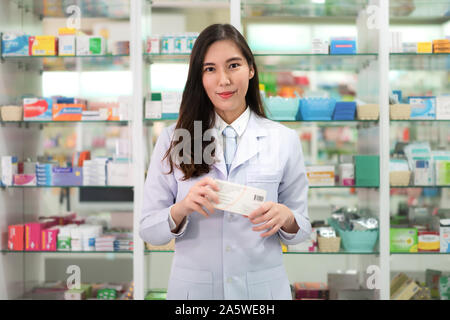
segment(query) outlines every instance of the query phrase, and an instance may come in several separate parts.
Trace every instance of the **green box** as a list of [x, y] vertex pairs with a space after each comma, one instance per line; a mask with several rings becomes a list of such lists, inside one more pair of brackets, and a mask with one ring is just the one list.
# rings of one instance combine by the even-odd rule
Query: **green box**
[[165, 289], [151, 289], [147, 294], [145, 298], [145, 300], [166, 300], [167, 294], [167, 290]]
[[380, 169], [379, 162], [379, 156], [375, 155], [354, 155], [355, 171], [355, 185], [365, 187], [379, 187], [379, 173]]
[[390, 252], [418, 252], [418, 233], [416, 228], [390, 228]]

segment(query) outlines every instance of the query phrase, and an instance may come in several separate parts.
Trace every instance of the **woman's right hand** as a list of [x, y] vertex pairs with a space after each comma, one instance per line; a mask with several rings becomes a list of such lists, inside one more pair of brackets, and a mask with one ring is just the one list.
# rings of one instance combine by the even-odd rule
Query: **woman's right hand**
[[[173, 206], [171, 211], [172, 217], [177, 225], [186, 217], [194, 212], [198, 212], [206, 217], [210, 217], [208, 213], [213, 213], [214, 211], [213, 203], [211, 202], [219, 203], [219, 198], [215, 191], [219, 191], [219, 188], [217, 184], [213, 179], [209, 177], [205, 177], [192, 186], [187, 195], [183, 200], [177, 203]], [[207, 213], [204, 209], [207, 209]]]

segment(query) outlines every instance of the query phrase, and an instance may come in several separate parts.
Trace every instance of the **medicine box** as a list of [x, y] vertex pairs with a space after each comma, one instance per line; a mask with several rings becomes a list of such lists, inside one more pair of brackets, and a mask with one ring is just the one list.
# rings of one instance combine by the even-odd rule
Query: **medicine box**
[[104, 55], [106, 52], [106, 43], [104, 38], [100, 36], [77, 36], [76, 41], [76, 48], [77, 56], [101, 55]]
[[11, 156], [2, 156], [1, 158], [0, 171], [1, 174], [0, 179], [1, 185], [8, 186], [12, 186], [13, 184], [14, 175], [18, 173], [18, 161], [17, 157]]
[[441, 120], [450, 120], [450, 96], [446, 96], [442, 95], [444, 96], [438, 96], [436, 99], [436, 119]]
[[146, 99], [145, 114], [145, 118], [148, 119], [158, 119], [162, 117], [162, 97], [161, 93], [152, 93], [150, 97]]
[[333, 40], [332, 38], [330, 46], [330, 54], [356, 54], [356, 41], [354, 40]]
[[436, 185], [442, 186], [445, 185], [450, 185], [450, 160], [435, 160], [436, 183]]
[[14, 177], [14, 185], [19, 186], [36, 186], [36, 175], [34, 174], [15, 174]]
[[83, 183], [82, 168], [80, 167], [62, 168], [58, 168], [58, 167], [52, 169], [53, 185], [56, 186], [81, 186]]
[[182, 99], [182, 92], [162, 92], [161, 96], [162, 100], [162, 117], [166, 119], [177, 119], [179, 114], [179, 111]]
[[450, 300], [450, 277], [448, 276], [441, 276], [439, 280], [439, 285], [440, 299], [443, 300]]
[[8, 226], [8, 250], [19, 251], [23, 251], [24, 249], [25, 238], [24, 235], [24, 225], [10, 225], [12, 226]]
[[41, 235], [43, 227], [43, 224], [38, 222], [32, 222], [34, 223], [29, 223], [25, 224], [25, 250], [28, 251], [40, 251], [41, 249]]
[[58, 56], [58, 38], [54, 36], [29, 36], [29, 51], [30, 49], [29, 56]]
[[440, 239], [439, 232], [435, 231], [418, 231], [418, 251], [421, 252], [439, 251], [440, 249]]
[[29, 36], [21, 33], [4, 33], [1, 38], [1, 52], [2, 56], [29, 56]]
[[441, 219], [440, 222], [440, 252], [445, 253], [450, 253], [450, 219]]
[[418, 234], [416, 228], [390, 228], [390, 252], [418, 252]]
[[408, 96], [408, 102], [411, 106], [411, 110], [410, 117], [412, 119], [416, 119], [425, 120], [436, 119], [436, 97], [432, 96]]
[[82, 114], [85, 109], [86, 111], [86, 105], [82, 104], [68, 104], [60, 103], [62, 104], [55, 103], [53, 109], [53, 121], [81, 121], [82, 119]]
[[57, 238], [59, 231], [59, 227], [51, 227], [53, 228], [44, 229], [42, 232], [42, 251], [56, 251], [57, 249]]
[[24, 114], [24, 121], [51, 121], [52, 119], [53, 102], [51, 98], [26, 98], [23, 100]]
[[432, 42], [418, 42], [417, 45], [417, 53], [432, 53], [433, 51]]
[[58, 39], [59, 46], [58, 50], [59, 52], [59, 56], [75, 56], [76, 54], [76, 29], [72, 28], [60, 28], [58, 34], [59, 34]]
[[306, 169], [308, 184], [311, 186], [335, 186], [335, 166], [307, 166]]
[[355, 155], [353, 159], [354, 159], [355, 171], [355, 178], [356, 186], [373, 187], [379, 187], [379, 156], [373, 155]]

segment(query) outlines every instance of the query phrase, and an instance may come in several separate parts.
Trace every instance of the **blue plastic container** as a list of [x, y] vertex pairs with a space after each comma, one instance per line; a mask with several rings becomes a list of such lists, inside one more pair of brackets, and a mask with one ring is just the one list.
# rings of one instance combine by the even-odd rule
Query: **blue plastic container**
[[345, 102], [341, 101], [336, 103], [335, 108], [333, 115], [333, 120], [338, 120], [336, 121], [343, 120], [353, 120], [355, 119], [356, 109], [356, 102]]
[[296, 116], [299, 110], [300, 98], [298, 97], [294, 98], [274, 97], [268, 97], [264, 98], [264, 103], [268, 118], [274, 120], [280, 121], [287, 120], [296, 120]]
[[331, 121], [335, 106], [337, 100], [330, 98], [306, 98], [300, 100], [300, 107], [296, 117], [297, 120], [310, 121]]
[[349, 231], [341, 229], [334, 219], [328, 219], [329, 225], [333, 227], [337, 232], [341, 239], [342, 246], [346, 252], [357, 252], [368, 253], [373, 252], [379, 236], [379, 229], [368, 230], [364, 231]]

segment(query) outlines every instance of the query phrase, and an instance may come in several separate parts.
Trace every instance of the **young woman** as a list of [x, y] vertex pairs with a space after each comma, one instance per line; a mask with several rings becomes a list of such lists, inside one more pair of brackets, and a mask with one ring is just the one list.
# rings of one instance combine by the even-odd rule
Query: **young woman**
[[[140, 236], [146, 241], [154, 245], [164, 245], [175, 237], [176, 245], [168, 287], [167, 299], [291, 299], [290, 285], [284, 267], [280, 240], [286, 244], [298, 244], [310, 236], [311, 228], [307, 212], [307, 182], [301, 144], [295, 131], [266, 118], [260, 95], [257, 69], [253, 55], [242, 35], [232, 26], [225, 23], [208, 26], [197, 38], [191, 55], [189, 72], [181, 103], [178, 123], [163, 130], [154, 149], [145, 185], [144, 205], [140, 225]], [[213, 208], [219, 199], [216, 193], [219, 189], [214, 179], [225, 180], [266, 190], [266, 202], [245, 216]], [[207, 132], [213, 132], [209, 138]]]

